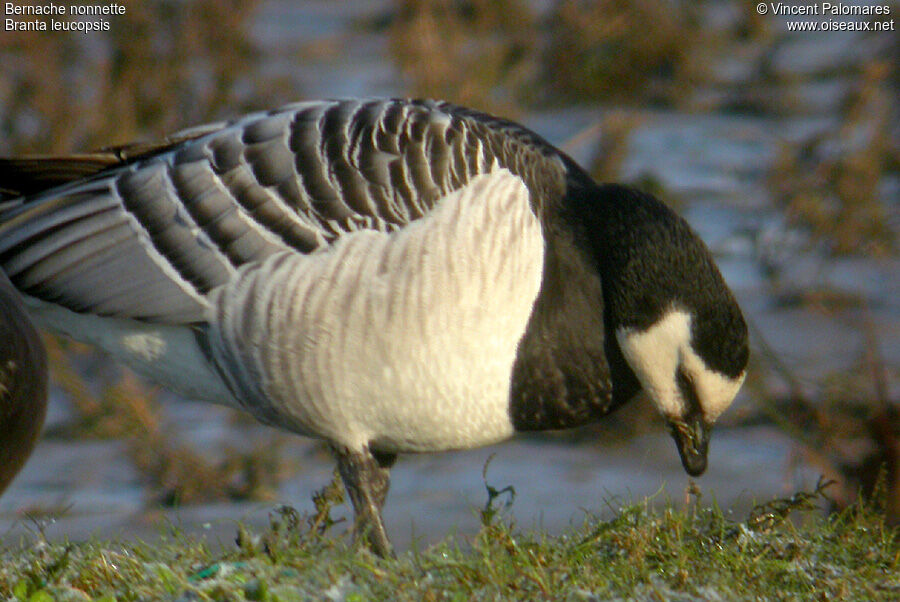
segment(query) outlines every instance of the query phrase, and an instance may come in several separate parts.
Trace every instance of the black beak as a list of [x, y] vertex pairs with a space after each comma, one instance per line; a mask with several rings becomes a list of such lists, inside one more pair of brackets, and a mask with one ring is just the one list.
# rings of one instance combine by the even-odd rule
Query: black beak
[[682, 464], [686, 472], [692, 476], [700, 476], [706, 469], [710, 427], [701, 417], [684, 420], [673, 420], [669, 422], [670, 432], [675, 440]]

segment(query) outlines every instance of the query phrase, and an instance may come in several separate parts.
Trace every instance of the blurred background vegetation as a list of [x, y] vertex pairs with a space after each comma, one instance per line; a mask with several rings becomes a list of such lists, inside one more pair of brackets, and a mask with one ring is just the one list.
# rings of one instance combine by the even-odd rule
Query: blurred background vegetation
[[[769, 207], [799, 242], [784, 259], [757, 254], [771, 297], [856, 323], [871, 343], [860, 360], [811, 380], [798, 377], [792, 364], [769, 349], [761, 332], [756, 331], [750, 408], [730, 418], [734, 424], [773, 421], [796, 439], [800, 452], [821, 471], [840, 480], [835, 504], [847, 505], [860, 489], [871, 494], [879, 477], [893, 518], [900, 517], [900, 421], [897, 416], [897, 368], [881, 359], [877, 331], [865, 318], [871, 300], [793, 283], [785, 266], [791, 256], [897, 258], [898, 206], [898, 40], [897, 33], [860, 35], [846, 53], [847, 60], [821, 61], [778, 21], [760, 17], [749, 0], [718, 2], [570, 0], [407, 0], [336, 3], [318, 1], [299, 3], [327, 24], [348, 13], [348, 26], [275, 35], [259, 12], [293, 15], [291, 2], [224, 0], [125, 0], [126, 15], [111, 18], [108, 33], [0, 32], [0, 154], [73, 152], [164, 136], [178, 129], [307, 97], [344, 95], [347, 84], [330, 86], [348, 48], [372, 43], [384, 56], [391, 79], [376, 92], [441, 98], [519, 119], [541, 112], [592, 110], [590, 122], [565, 143], [564, 149], [588, 147], [589, 166], [598, 180], [631, 180], [675, 203], [682, 199], [656, 177], [626, 176], [623, 166], [636, 130], [651, 111], [763, 118], [794, 118], [819, 127], [796, 127], [786, 134], [762, 179]], [[151, 402], [161, 394], [78, 345], [48, 338], [57, 390], [74, 408], [71, 422], [51, 436], [128, 437], [130, 455], [145, 478], [151, 500], [165, 503], [266, 497], [292, 469], [278, 453], [280, 436], [269, 433], [262, 442], [213, 457], [177, 436], [160, 405]], [[630, 432], [645, 428], [638, 406], [597, 428]], [[295, 70], [332, 75], [311, 86], [295, 77]], [[818, 33], [812, 44], [828, 45], [830, 33]]]

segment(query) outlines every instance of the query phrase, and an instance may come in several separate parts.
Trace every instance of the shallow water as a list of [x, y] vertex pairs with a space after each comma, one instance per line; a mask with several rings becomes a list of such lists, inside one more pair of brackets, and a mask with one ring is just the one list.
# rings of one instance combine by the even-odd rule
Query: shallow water
[[[469, 536], [478, 530], [478, 512], [488, 501], [482, 471], [488, 459], [487, 483], [498, 490], [510, 485], [516, 489], [511, 511], [520, 527], [542, 527], [556, 533], [581, 522], [587, 514], [609, 517], [616, 508], [654, 496], [655, 504], [682, 504], [688, 482], [668, 434], [652, 433], [611, 445], [593, 444], [574, 445], [524, 438], [488, 448], [441, 454], [403, 456], [392, 471], [392, 487], [383, 518], [397, 546], [432, 543], [454, 532]], [[39, 527], [17, 512], [30, 508], [68, 508], [63, 518], [40, 527], [48, 537], [77, 540], [90, 537], [156, 539], [170, 523], [226, 543], [234, 540], [237, 520], [263, 527], [277, 503], [290, 504], [302, 511], [311, 511], [310, 494], [330, 482], [333, 465], [314, 443], [298, 440], [289, 449], [304, 465], [282, 486], [273, 502], [204, 504], [171, 510], [145, 509], [138, 475], [124, 457], [124, 446], [118, 442], [42, 442], [31, 461], [0, 504], [0, 531], [6, 543], [37, 533]], [[771, 427], [719, 429], [712, 441], [710, 470], [697, 483], [708, 499], [742, 517], [756, 502], [815, 483], [815, 473], [791, 467], [791, 441]], [[346, 506], [332, 515], [349, 519]]]
[[[622, 171], [623, 180], [649, 174], [682, 201], [680, 210], [714, 250], [726, 280], [732, 286], [754, 327], [803, 378], [814, 378], [851, 365], [865, 345], [857, 317], [842, 318], [778, 302], [760, 268], [763, 261], [775, 261], [782, 271], [780, 281], [800, 290], [821, 286], [866, 297], [887, 365], [900, 365], [900, 266], [896, 260], [845, 259], [829, 261], [800, 253], [802, 236], [790, 231], [770, 205], [763, 178], [781, 143], [823, 127], [834, 120], [826, 111], [842, 93], [842, 81], [811, 84], [808, 94], [820, 100], [811, 113], [782, 118], [648, 111], [631, 135]], [[495, 453], [486, 478], [495, 489], [511, 485], [517, 490], [513, 510], [520, 527], [539, 525], [556, 532], [580, 521], [586, 512], [607, 515], [619, 505], [658, 493], [655, 500], [681, 502], [688, 482], [669, 436], [660, 429], [624, 442], [568, 445], [554, 439], [522, 438], [490, 448], [455, 453], [403, 457], [393, 470], [392, 489], [384, 515], [389, 530], [400, 546], [434, 541], [455, 530], [466, 535], [477, 530], [477, 513], [487, 500], [481, 467]], [[227, 543], [233, 539], [236, 518], [263, 525], [275, 503], [207, 504], [173, 510], [145, 509], [145, 494], [120, 442], [43, 440], [25, 470], [0, 501], [0, 541], [10, 542], [37, 529], [22, 514], [30, 508], [68, 508], [63, 518], [42, 527], [49, 537], [156, 537], [171, 522]], [[304, 97], [402, 95], [403, 86], [387, 55], [387, 43], [382, 34], [348, 34], [348, 25], [363, 12], [378, 13], [387, 3], [277, 2], [264, 3], [254, 30], [273, 56], [264, 68], [289, 72]], [[718, 428], [712, 439], [709, 472], [697, 481], [707, 500], [715, 498], [721, 506], [742, 515], [757, 501], [814, 485], [818, 474], [803, 464], [789, 439], [772, 427]], [[167, 413], [182, 437], [206, 450], [245, 438], [246, 427], [235, 427], [218, 407], [170, 402]], [[331, 480], [332, 465], [316, 443], [295, 438], [283, 451], [301, 467], [278, 491], [278, 501], [311, 511], [310, 494]], [[554, 143], [561, 145], [602, 118], [601, 108], [551, 111], [526, 116], [523, 121]], [[340, 58], [299, 61], [287, 51], [298, 41], [344, 45]], [[589, 161], [596, 140], [587, 140], [567, 150], [579, 161]], [[779, 70], [797, 71], [810, 63], [787, 54], [777, 57]], [[64, 422], [67, 413], [58, 399], [53, 400], [49, 424]], [[823, 44], [803, 38], [796, 47], [815, 56]], [[739, 81], [741, 63], [732, 57], [721, 68]], [[751, 404], [745, 391], [736, 407], [746, 410]], [[273, 436], [263, 427], [250, 427], [257, 437]], [[647, 421], [662, 423], [648, 405]]]

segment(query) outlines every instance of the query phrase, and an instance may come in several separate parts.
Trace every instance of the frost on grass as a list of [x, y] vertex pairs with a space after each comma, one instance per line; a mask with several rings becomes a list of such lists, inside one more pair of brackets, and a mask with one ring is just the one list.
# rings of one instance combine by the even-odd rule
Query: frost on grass
[[414, 549], [388, 561], [357, 549], [330, 516], [330, 509], [340, 501], [337, 488], [317, 494], [317, 510], [307, 517], [287, 507], [273, 511], [269, 527], [257, 533], [241, 524], [233, 545], [217, 548], [173, 530], [154, 544], [109, 542], [51, 543], [38, 534], [35, 542], [15, 545], [0, 551], [0, 598], [19, 600], [137, 600], [141, 599], [282, 601], [310, 599], [341, 600], [396, 599], [537, 599], [586, 600], [633, 599], [723, 600], [739, 598], [804, 599], [830, 598], [891, 600], [900, 595], [900, 544], [897, 531], [885, 525], [883, 514], [873, 505], [856, 505], [838, 514], [823, 515], [819, 509], [826, 497], [825, 483], [815, 490], [763, 503], [740, 521], [715, 506], [699, 506], [699, 491], [691, 505], [653, 510], [648, 499], [622, 507], [608, 521], [589, 515], [581, 526], [560, 535], [516, 530], [512, 508], [499, 500], [503, 489], [486, 485], [489, 503], [480, 512], [482, 527], [474, 536], [448, 539], [425, 550]]

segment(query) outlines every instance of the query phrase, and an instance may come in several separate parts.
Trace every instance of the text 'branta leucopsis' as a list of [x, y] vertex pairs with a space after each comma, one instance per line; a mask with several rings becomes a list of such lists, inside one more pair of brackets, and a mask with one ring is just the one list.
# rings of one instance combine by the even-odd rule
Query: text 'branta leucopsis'
[[441, 102], [394, 100], [304, 102], [182, 132], [160, 145], [138, 145], [71, 157], [8, 159], [0, 162], [0, 187], [7, 192], [0, 216], [0, 267], [25, 296], [36, 318], [48, 327], [102, 347], [139, 372], [188, 397], [241, 407], [263, 422], [330, 442], [356, 512], [357, 526], [379, 554], [391, 549], [379, 514], [388, 488], [388, 470], [398, 453], [460, 449], [496, 443], [520, 431], [575, 427], [601, 418], [644, 389], [670, 427], [685, 469], [694, 476], [705, 470], [709, 428], [732, 401], [744, 378], [748, 357], [746, 325], [707, 248], [684, 221], [654, 197], [625, 186], [595, 183], [576, 163], [534, 133], [510, 121]]

